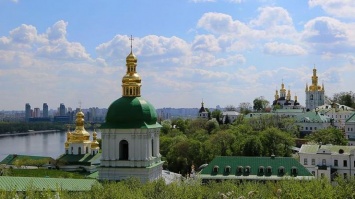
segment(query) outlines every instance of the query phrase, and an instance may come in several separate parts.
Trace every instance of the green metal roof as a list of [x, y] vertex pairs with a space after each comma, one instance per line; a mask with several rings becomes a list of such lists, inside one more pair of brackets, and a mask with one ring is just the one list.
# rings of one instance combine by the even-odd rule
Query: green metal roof
[[355, 112], [345, 121], [347, 122], [351, 122], [351, 123], [355, 122]]
[[19, 159], [25, 160], [23, 159], [34, 160], [39, 160], [48, 159], [49, 161], [54, 159], [50, 157], [41, 156], [37, 156], [21, 155], [14, 154], [10, 154], [0, 162], [0, 164], [14, 165], [14, 162], [17, 160], [21, 160]]
[[109, 128], [118, 129], [145, 128], [157, 128], [161, 127], [157, 122], [157, 114], [155, 108], [149, 102], [145, 100], [141, 97], [121, 97], [112, 103], [109, 107], [106, 117], [106, 123], [102, 124], [100, 128], [105, 129]]
[[79, 179], [57, 178], [46, 178], [26, 177], [0, 176], [0, 190], [13, 191], [13, 190], [20, 191], [26, 191], [27, 189], [42, 190], [50, 190], [54, 191], [58, 190], [77, 191], [87, 191], [91, 190], [92, 186], [98, 182], [94, 179]]
[[273, 112], [278, 113], [301, 113], [305, 110], [301, 109], [277, 109]]
[[[298, 179], [309, 178], [307, 179], [313, 178], [313, 175], [295, 159], [290, 157], [258, 157], [224, 156], [214, 158], [201, 172], [200, 175], [202, 179], [247, 179], [270, 180], [275, 180], [283, 178], [293, 176]], [[291, 173], [291, 168], [297, 168], [297, 175], [292, 175]], [[279, 173], [279, 168], [284, 168], [284, 173]], [[230, 167], [230, 172], [228, 173], [225, 169], [226, 167]], [[249, 172], [244, 172], [247, 167], [251, 168]], [[264, 172], [261, 173], [259, 168], [264, 167]], [[271, 168], [271, 173], [267, 172], [267, 168]], [[218, 173], [213, 169], [218, 166]], [[239, 168], [242, 168], [242, 172], [239, 172]]]
[[307, 122], [316, 122], [323, 123], [321, 122], [327, 123], [325, 122], [330, 122], [330, 118], [327, 116], [326, 115], [311, 111], [309, 112], [307, 112], [301, 115], [297, 116], [296, 121], [299, 122], [304, 122], [305, 119], [306, 121]]
[[351, 150], [355, 150], [355, 146], [331, 145], [314, 145], [316, 144], [311, 145], [303, 144], [299, 152], [300, 153], [308, 153], [315, 154], [320, 149], [326, 149], [330, 151], [330, 152], [334, 154], [339, 153], [339, 150], [343, 149], [343, 153], [348, 154], [350, 154]]
[[89, 165], [93, 162], [101, 157], [101, 153], [98, 153], [94, 155], [89, 154], [75, 155], [69, 154], [65, 154], [59, 157], [58, 160], [70, 165], [71, 164]]

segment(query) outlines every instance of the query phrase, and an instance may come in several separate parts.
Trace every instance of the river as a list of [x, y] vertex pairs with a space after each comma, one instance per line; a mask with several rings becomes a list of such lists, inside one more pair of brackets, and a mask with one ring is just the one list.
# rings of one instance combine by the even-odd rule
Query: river
[[[0, 137], [0, 161], [4, 159], [7, 155], [12, 154], [26, 155], [41, 156], [47, 156], [51, 157], [55, 159], [56, 158], [65, 152], [64, 145], [66, 138], [66, 132], [53, 132], [49, 133], [34, 134], [24, 135], [20, 135], [12, 136]], [[90, 138], [92, 141], [92, 131], [87, 131], [91, 134]], [[101, 133], [97, 131], [99, 139], [101, 137]]]

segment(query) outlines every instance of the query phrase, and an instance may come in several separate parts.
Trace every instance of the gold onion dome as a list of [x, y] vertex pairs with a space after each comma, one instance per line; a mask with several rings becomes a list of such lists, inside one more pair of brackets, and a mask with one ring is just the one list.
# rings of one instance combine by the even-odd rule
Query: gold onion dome
[[90, 134], [85, 130], [84, 125], [84, 113], [80, 110], [76, 115], [76, 127], [74, 133], [71, 134], [71, 141], [74, 142], [84, 142], [89, 141]]
[[97, 140], [97, 134], [95, 130], [94, 129], [93, 136], [93, 140], [91, 144], [91, 148], [95, 148], [99, 147], [99, 144]]

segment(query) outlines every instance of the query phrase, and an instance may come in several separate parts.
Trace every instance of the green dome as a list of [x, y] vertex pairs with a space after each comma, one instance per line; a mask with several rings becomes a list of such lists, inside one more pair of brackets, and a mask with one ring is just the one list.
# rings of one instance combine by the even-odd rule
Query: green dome
[[106, 122], [100, 128], [117, 128], [121, 129], [136, 128], [150, 128], [161, 127], [157, 122], [157, 114], [155, 108], [149, 102], [145, 100], [141, 97], [121, 97], [112, 103], [109, 107], [106, 117]]

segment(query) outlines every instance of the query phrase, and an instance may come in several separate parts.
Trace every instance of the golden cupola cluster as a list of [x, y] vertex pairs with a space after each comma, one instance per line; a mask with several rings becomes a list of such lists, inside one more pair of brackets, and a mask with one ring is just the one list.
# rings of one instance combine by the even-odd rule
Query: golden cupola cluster
[[[132, 49], [132, 42], [131, 45], [131, 51], [129, 55], [127, 56], [126, 61], [126, 67], [127, 69], [126, 74], [122, 79], [122, 95], [128, 97], [140, 97], [141, 95], [141, 90], [140, 92], [141, 86], [141, 78], [137, 72], [136, 71], [137, 63], [137, 59], [135, 55], [133, 54]], [[131, 37], [131, 41], [133, 40]]]
[[312, 78], [312, 83], [309, 87], [307, 83], [306, 85], [306, 87], [305, 91], [324, 91], [324, 83], [322, 86], [318, 85], [318, 77], [316, 73], [317, 73], [317, 71], [315, 67], [313, 70], [313, 74], [311, 80]]
[[86, 144], [91, 144], [91, 148], [95, 148], [99, 147], [99, 144], [97, 140], [97, 134], [98, 133], [94, 132], [92, 142], [90, 139], [90, 134], [85, 130], [84, 123], [85, 122], [84, 117], [84, 113], [80, 110], [76, 115], [76, 121], [75, 119], [76, 126], [74, 132], [70, 132], [70, 128], [68, 125], [67, 139], [65, 143], [65, 148], [67, 149], [69, 148], [71, 144], [75, 144], [79, 143]]

